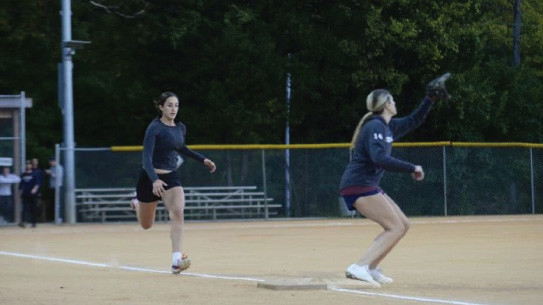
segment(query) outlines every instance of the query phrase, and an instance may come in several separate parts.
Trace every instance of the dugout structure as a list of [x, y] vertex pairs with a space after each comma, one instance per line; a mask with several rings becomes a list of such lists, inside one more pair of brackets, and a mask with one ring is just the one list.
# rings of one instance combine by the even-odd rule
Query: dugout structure
[[[24, 168], [26, 157], [26, 109], [32, 107], [32, 99], [26, 97], [24, 91], [17, 95], [0, 95], [0, 158], [5, 161], [11, 160], [12, 161], [3, 163], [1, 167], [7, 166], [11, 168], [11, 172], [15, 174], [20, 175]], [[15, 213], [15, 222], [20, 221], [20, 207], [19, 202], [18, 189], [14, 186], [14, 198], [15, 208], [13, 209]]]

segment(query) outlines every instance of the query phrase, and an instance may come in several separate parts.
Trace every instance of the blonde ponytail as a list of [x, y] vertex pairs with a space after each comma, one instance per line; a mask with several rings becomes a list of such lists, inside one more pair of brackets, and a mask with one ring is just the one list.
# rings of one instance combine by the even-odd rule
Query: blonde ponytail
[[352, 138], [351, 143], [350, 149], [353, 150], [355, 149], [357, 139], [359, 135], [361, 129], [365, 121], [374, 113], [371, 112], [369, 112], [365, 114], [359, 122], [356, 128]]
[[366, 102], [366, 106], [369, 112], [365, 114], [359, 122], [356, 128], [352, 138], [350, 147], [351, 151], [355, 149], [357, 139], [359, 135], [361, 129], [365, 122], [371, 115], [376, 114], [381, 114], [385, 107], [387, 102], [392, 98], [391, 94], [387, 90], [381, 89], [376, 89], [371, 92], [367, 97]]

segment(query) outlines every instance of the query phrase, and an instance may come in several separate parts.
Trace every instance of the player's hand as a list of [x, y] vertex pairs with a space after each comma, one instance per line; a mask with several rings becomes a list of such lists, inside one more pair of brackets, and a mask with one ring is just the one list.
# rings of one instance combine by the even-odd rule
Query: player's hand
[[215, 172], [216, 168], [216, 165], [211, 160], [207, 159], [206, 160], [205, 158], [204, 163], [210, 170], [210, 174], [211, 173]]
[[424, 172], [421, 166], [420, 165], [416, 165], [418, 166], [415, 166], [415, 170], [412, 174], [413, 179], [415, 179], [417, 181], [422, 181], [424, 178]]
[[163, 197], [162, 196], [165, 191], [164, 186], [167, 186], [167, 184], [163, 181], [159, 179], [158, 179], [153, 182], [153, 194], [154, 194], [159, 197]]

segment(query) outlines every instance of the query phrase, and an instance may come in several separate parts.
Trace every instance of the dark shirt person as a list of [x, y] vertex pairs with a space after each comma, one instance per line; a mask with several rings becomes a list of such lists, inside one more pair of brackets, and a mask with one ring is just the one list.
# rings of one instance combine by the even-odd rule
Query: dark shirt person
[[25, 222], [31, 222], [32, 227], [36, 227], [37, 220], [38, 206], [38, 194], [40, 186], [40, 181], [37, 173], [33, 169], [31, 163], [27, 163], [25, 172], [21, 173], [21, 181], [19, 185], [19, 190], [21, 191], [21, 195], [23, 207], [21, 218], [21, 222], [19, 224], [20, 227], [25, 228]]

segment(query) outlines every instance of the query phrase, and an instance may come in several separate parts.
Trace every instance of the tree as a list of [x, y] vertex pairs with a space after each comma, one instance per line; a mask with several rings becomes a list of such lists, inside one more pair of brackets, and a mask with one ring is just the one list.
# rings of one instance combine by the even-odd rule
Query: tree
[[514, 11], [514, 20], [513, 43], [513, 64], [516, 68], [517, 67], [519, 66], [521, 61], [520, 56], [520, 39], [521, 17], [521, 0], [515, 0]]
[[[536, 0], [517, 1], [522, 17], [518, 47], [522, 49], [522, 60], [516, 69], [512, 69], [510, 52], [513, 48], [515, 3], [511, 0], [451, 1], [384, 0], [308, 1], [238, 1], [164, 0], [159, 2], [102, 0], [94, 2], [106, 6], [120, 6], [119, 11], [125, 15], [146, 11], [128, 19], [85, 0], [72, 1], [72, 29], [74, 38], [92, 41], [85, 49], [79, 50], [74, 58], [74, 96], [75, 140], [78, 146], [139, 145], [150, 120], [156, 115], [151, 101], [163, 91], [169, 90], [178, 93], [181, 101], [180, 119], [188, 125], [188, 144], [282, 143], [286, 116], [285, 101], [285, 80], [287, 71], [292, 76], [291, 143], [348, 142], [356, 124], [365, 111], [365, 97], [374, 88], [387, 88], [394, 94], [401, 115], [408, 113], [417, 106], [424, 93], [424, 84], [446, 71], [452, 72], [449, 88], [453, 97], [452, 101], [436, 105], [423, 126], [403, 140], [408, 141], [452, 140], [459, 141], [541, 141], [541, 102], [543, 67], [543, 2]], [[57, 100], [57, 64], [60, 60], [60, 22], [58, 1], [7, 0], [0, 10], [0, 73], [11, 76], [0, 79], [1, 93], [10, 94], [25, 90], [34, 100], [34, 107], [28, 114], [29, 154], [45, 158], [52, 153], [53, 144], [62, 142], [62, 120]], [[514, 120], [527, 115], [528, 119]]]

